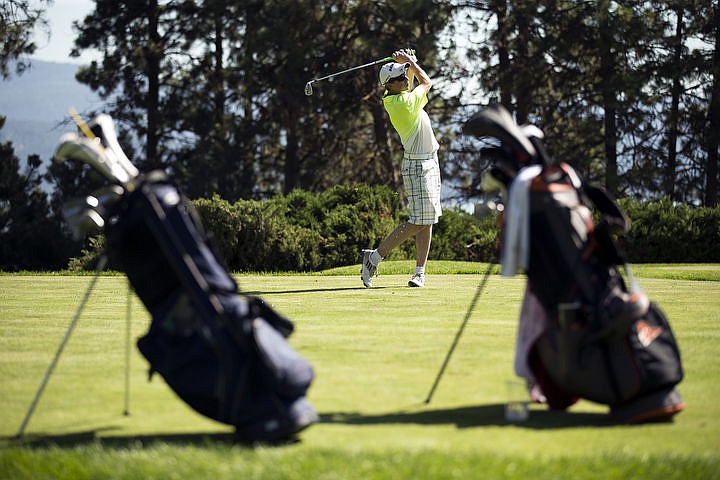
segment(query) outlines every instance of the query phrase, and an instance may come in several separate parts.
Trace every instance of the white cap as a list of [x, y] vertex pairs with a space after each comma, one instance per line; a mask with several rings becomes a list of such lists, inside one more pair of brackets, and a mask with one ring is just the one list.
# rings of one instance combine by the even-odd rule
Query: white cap
[[389, 79], [397, 77], [402, 75], [406, 73], [410, 66], [409, 63], [402, 64], [393, 62], [386, 64], [382, 66], [379, 72], [379, 79], [381, 84], [385, 85]]

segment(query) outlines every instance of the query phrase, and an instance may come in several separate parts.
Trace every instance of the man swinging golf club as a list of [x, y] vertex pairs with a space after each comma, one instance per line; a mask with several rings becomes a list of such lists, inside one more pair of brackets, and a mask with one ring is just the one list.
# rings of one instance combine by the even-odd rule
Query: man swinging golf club
[[[433, 224], [437, 223], [442, 212], [440, 202], [441, 179], [437, 153], [439, 146], [434, 134], [429, 117], [423, 108], [428, 103], [427, 94], [433, 84], [426, 72], [419, 66], [414, 54], [406, 50], [397, 50], [391, 56], [395, 61], [382, 66], [379, 73], [379, 81], [385, 88], [383, 103], [394, 128], [400, 136], [404, 151], [401, 172], [410, 215], [407, 222], [398, 226], [375, 250], [362, 250], [361, 280], [366, 288], [372, 287], [372, 277], [377, 275], [378, 263], [396, 247], [410, 237], [415, 237], [416, 255], [416, 266], [414, 274], [408, 283], [409, 287], [423, 287], [425, 283], [425, 269], [431, 242]], [[416, 79], [418, 84], [412, 89]]]

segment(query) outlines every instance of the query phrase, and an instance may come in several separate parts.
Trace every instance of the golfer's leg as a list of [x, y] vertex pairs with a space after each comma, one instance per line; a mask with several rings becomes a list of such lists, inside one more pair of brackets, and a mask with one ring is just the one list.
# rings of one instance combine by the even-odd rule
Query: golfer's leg
[[414, 225], [409, 223], [405, 223], [398, 226], [380, 245], [377, 250], [381, 257], [385, 257], [395, 248], [410, 237], [415, 236], [422, 225]]
[[415, 234], [416, 252], [416, 267], [425, 267], [428, 257], [431, 243], [432, 231], [432, 225], [416, 225], [421, 229]]

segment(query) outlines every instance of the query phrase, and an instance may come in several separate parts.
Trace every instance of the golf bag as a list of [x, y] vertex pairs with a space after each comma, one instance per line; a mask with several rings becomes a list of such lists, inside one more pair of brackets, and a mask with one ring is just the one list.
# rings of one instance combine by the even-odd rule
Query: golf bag
[[[227, 272], [214, 253], [200, 221], [191, 204], [161, 171], [129, 176], [113, 196], [98, 208], [102, 215], [108, 257], [113, 266], [125, 272], [134, 290], [152, 317], [149, 331], [137, 341], [137, 346], [150, 365], [150, 376], [157, 371], [177, 395], [197, 412], [220, 422], [235, 426], [238, 438], [243, 441], [272, 441], [284, 439], [317, 421], [317, 414], [305, 397], [314, 377], [312, 366], [289, 345], [286, 339], [293, 331], [294, 325], [258, 298], [241, 295], [234, 280]], [[58, 150], [65, 157], [75, 158], [93, 165], [113, 164], [112, 150], [104, 139], [112, 135], [112, 123], [95, 122], [93, 131], [103, 140], [103, 148], [97, 148], [78, 136], [65, 138]]]
[[[680, 353], [670, 325], [662, 310], [641, 291], [612, 237], [629, 230], [630, 222], [617, 204], [602, 188], [584, 183], [570, 166], [550, 158], [541, 144], [542, 132], [534, 126], [518, 126], [501, 106], [483, 111], [465, 124], [464, 133], [480, 137], [493, 137], [501, 144], [482, 151], [494, 164], [483, 183], [486, 188], [495, 184], [506, 198], [501, 247], [503, 274], [512, 275], [519, 269], [524, 269], [528, 280], [519, 329], [533, 330], [532, 335], [520, 330], [519, 352], [551, 408], [565, 409], [580, 398], [609, 405], [614, 419], [625, 422], [667, 419], [685, 407], [675, 387], [683, 378]], [[629, 281], [629, 288], [618, 268], [622, 264]], [[591, 207], [598, 213], [599, 221], [592, 220]]]

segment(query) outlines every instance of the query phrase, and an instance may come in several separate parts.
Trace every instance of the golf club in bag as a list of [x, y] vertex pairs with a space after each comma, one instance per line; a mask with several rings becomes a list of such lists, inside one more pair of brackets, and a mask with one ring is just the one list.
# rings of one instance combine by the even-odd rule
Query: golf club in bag
[[155, 171], [141, 175], [125, 155], [117, 142], [112, 118], [100, 114], [88, 126], [76, 119], [85, 136], [69, 133], [62, 137], [56, 153], [57, 161], [69, 159], [89, 164], [107, 178], [113, 186], [66, 212], [77, 217], [68, 220], [82, 235], [92, 229], [105, 233], [107, 253], [112, 266], [125, 272], [134, 290], [152, 317], [149, 331], [137, 341], [137, 346], [150, 365], [150, 374], [159, 373], [175, 393], [196, 411], [217, 421], [234, 426], [239, 441], [282, 441], [318, 421], [317, 414], [305, 396], [314, 378], [312, 366], [288, 344], [287, 339], [294, 330], [293, 323], [276, 312], [259, 298], [243, 295], [214, 252], [200, 220], [193, 207], [163, 172]]
[[[498, 106], [484, 109], [462, 126], [464, 134], [491, 139], [496, 145], [480, 150], [493, 164], [481, 182], [485, 189], [495, 185], [506, 201], [502, 227], [501, 274], [512, 275], [523, 269], [528, 279], [519, 321], [515, 371], [539, 387], [551, 409], [565, 409], [581, 398], [608, 405], [612, 420], [623, 423], [668, 420], [685, 407], [675, 387], [684, 377], [679, 349], [669, 323], [660, 307], [653, 303], [639, 287], [613, 238], [629, 230], [630, 222], [618, 205], [601, 187], [584, 183], [569, 164], [550, 158], [541, 142], [543, 131], [532, 125], [518, 126], [504, 107]], [[591, 207], [598, 213], [599, 221], [593, 222]], [[629, 288], [619, 270], [621, 264], [624, 268]]]

